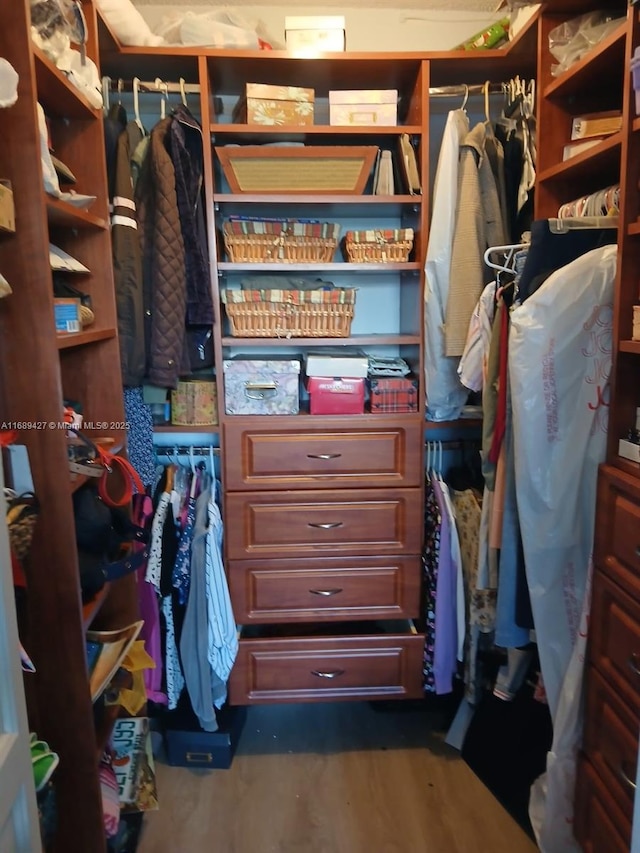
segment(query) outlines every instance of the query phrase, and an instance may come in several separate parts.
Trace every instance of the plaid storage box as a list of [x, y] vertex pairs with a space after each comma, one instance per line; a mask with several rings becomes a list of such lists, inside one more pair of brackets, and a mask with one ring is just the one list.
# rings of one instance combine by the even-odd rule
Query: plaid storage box
[[399, 378], [395, 377], [378, 377], [369, 379], [370, 393], [370, 408], [372, 413], [413, 413], [418, 411], [418, 380], [412, 377]]

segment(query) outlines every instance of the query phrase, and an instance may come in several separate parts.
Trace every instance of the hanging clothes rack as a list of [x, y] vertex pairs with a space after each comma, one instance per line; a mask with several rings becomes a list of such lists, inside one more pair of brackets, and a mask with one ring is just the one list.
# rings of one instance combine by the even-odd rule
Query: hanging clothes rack
[[179, 446], [173, 445], [155, 445], [155, 451], [157, 456], [186, 456], [190, 455], [201, 456], [209, 456], [212, 452], [214, 456], [220, 456], [220, 448], [216, 447], [183, 445]]
[[[437, 97], [450, 97], [472, 95], [477, 94], [484, 95], [488, 84], [484, 83], [482, 84], [474, 84], [470, 85], [464, 84], [434, 87], [429, 88], [429, 95]], [[489, 94], [503, 94], [507, 91], [505, 83], [490, 83], [488, 87]]]
[[[140, 93], [167, 93], [181, 95], [182, 93], [191, 94], [200, 94], [200, 85], [195, 83], [165, 81], [158, 77], [153, 81], [137, 80], [138, 89]], [[107, 83], [110, 91], [115, 92], [134, 92], [134, 79], [127, 80], [122, 78], [103, 77], [103, 82]]]

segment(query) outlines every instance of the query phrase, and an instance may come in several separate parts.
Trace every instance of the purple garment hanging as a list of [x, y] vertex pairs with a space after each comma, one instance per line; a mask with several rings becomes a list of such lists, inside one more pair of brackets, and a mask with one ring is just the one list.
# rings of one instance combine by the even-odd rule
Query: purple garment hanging
[[452, 693], [452, 679], [457, 669], [457, 623], [456, 610], [457, 606], [456, 591], [457, 575], [451, 552], [450, 521], [439, 480], [432, 473], [431, 481], [438, 505], [441, 519], [440, 542], [437, 577], [435, 616], [434, 669], [435, 692], [440, 695]]

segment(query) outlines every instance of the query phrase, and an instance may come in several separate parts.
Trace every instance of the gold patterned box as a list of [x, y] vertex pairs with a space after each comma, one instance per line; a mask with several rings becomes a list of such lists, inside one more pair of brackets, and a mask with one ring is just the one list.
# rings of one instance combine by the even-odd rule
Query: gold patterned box
[[218, 421], [217, 412], [217, 397], [215, 380], [186, 380], [178, 382], [177, 388], [171, 391], [171, 423], [180, 426], [200, 426], [217, 425]]
[[632, 340], [636, 341], [640, 341], [640, 305], [633, 306], [632, 334]]
[[314, 89], [291, 86], [284, 86], [256, 83], [247, 83], [245, 94], [240, 100], [233, 111], [233, 122], [253, 125], [274, 126], [284, 125], [305, 126], [314, 125], [314, 109], [315, 93]]

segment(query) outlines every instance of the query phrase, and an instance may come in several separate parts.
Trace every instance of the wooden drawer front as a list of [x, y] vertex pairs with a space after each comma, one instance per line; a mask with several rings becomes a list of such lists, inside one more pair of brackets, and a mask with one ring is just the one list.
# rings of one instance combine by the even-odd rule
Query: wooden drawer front
[[574, 829], [575, 836], [581, 845], [583, 853], [629, 853], [631, 837], [631, 825], [620, 811], [613, 797], [588, 760], [580, 755], [577, 768]]
[[421, 429], [419, 424], [409, 423], [405, 425], [375, 428], [299, 430], [239, 429], [227, 425], [224, 432], [225, 454], [225, 484], [228, 491], [288, 488], [333, 488], [346, 485], [353, 488], [419, 486], [423, 475], [421, 463], [422, 453]]
[[422, 694], [422, 659], [424, 644], [424, 635], [391, 634], [387, 635], [340, 636], [318, 639], [301, 638], [241, 640], [238, 656], [229, 681], [229, 700], [231, 704], [250, 704], [266, 702], [333, 701], [342, 699], [403, 698], [420, 698]]
[[379, 554], [420, 554], [423, 523], [420, 490], [395, 490], [382, 494], [376, 490], [309, 492], [266, 492], [255, 494], [227, 493], [225, 523], [228, 558], [232, 560], [255, 557], [287, 557], [315, 555], [323, 551], [331, 556]]
[[625, 698], [634, 713], [640, 712], [640, 602], [633, 599], [601, 572], [596, 571], [594, 577], [589, 632], [589, 657], [591, 662], [608, 683]]
[[585, 720], [584, 751], [602, 778], [607, 781], [607, 786], [612, 794], [617, 789], [615, 796], [617, 802], [629, 820], [632, 821], [638, 738], [639, 717], [631, 713], [626, 706], [616, 697], [614, 689], [605, 682], [591, 666], [587, 678], [588, 683]]
[[636, 573], [640, 573], [640, 507], [631, 501], [623, 494], [617, 494], [614, 507], [614, 520], [612, 534], [612, 554]]
[[598, 485], [596, 531], [594, 549], [595, 562], [608, 573], [633, 596], [640, 598], [640, 488], [636, 480], [623, 472], [602, 465], [599, 474]]
[[298, 560], [237, 561], [230, 563], [228, 575], [236, 620], [241, 623], [380, 619], [417, 618], [420, 608], [419, 597], [421, 573], [421, 562], [418, 556], [385, 559], [373, 557], [365, 559], [350, 558], [342, 559], [329, 558], [305, 560], [303, 568]]

